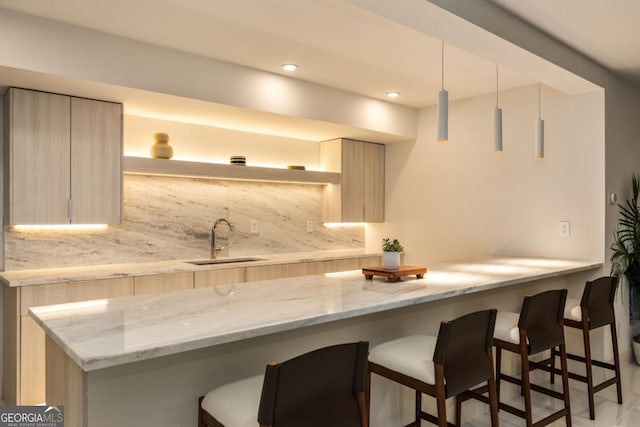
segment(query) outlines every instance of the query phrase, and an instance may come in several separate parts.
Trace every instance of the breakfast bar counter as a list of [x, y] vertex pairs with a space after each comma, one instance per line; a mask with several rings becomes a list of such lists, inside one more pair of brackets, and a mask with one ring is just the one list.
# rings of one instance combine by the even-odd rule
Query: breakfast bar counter
[[428, 273], [421, 279], [410, 277], [394, 284], [382, 279], [366, 280], [360, 271], [354, 271], [227, 285], [165, 293], [89, 301], [30, 309], [30, 314], [47, 333], [47, 404], [65, 404], [66, 426], [120, 425], [123, 416], [142, 416], [145, 398], [136, 399], [136, 408], [126, 408], [128, 393], [147, 396], [152, 409], [171, 407], [163, 417], [182, 416], [189, 420], [173, 423], [164, 421], [157, 425], [194, 425], [195, 403], [199, 395], [220, 382], [236, 377], [259, 372], [267, 362], [299, 353], [331, 341], [367, 339], [373, 343], [394, 334], [432, 328], [445, 316], [489, 305], [501, 308], [521, 298], [521, 294], [537, 287], [566, 286], [566, 277], [589, 275], [602, 266], [601, 262], [521, 258], [490, 258], [463, 262], [451, 262], [428, 266]]

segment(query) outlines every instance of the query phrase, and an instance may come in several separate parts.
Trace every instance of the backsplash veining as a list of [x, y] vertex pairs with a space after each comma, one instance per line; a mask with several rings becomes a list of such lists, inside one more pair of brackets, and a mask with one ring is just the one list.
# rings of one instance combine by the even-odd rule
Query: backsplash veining
[[[106, 230], [74, 231], [21, 232], [10, 229], [5, 233], [5, 269], [9, 270], [154, 261], [174, 259], [196, 259], [209, 257], [210, 228], [217, 218], [225, 217], [234, 223], [236, 231], [229, 233], [227, 227], [220, 227], [221, 236], [229, 235], [229, 256], [236, 256], [337, 249], [364, 248], [364, 230], [360, 228], [325, 228], [321, 223], [322, 187], [314, 185], [305, 185], [125, 175], [124, 180], [123, 225], [111, 225]], [[250, 234], [251, 219], [258, 221], [259, 234]], [[306, 232], [307, 220], [313, 221], [313, 233]]]

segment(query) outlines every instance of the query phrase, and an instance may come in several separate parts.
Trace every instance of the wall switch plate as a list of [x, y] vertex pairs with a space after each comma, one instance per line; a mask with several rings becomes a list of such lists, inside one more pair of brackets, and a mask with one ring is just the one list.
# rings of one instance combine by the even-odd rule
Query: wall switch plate
[[559, 231], [561, 236], [566, 237], [570, 237], [571, 231], [571, 226], [570, 221], [560, 221], [560, 227]]
[[253, 234], [257, 234], [259, 233], [258, 222], [257, 220], [253, 219], [250, 223], [250, 233]]
[[313, 231], [313, 221], [311, 220], [307, 220], [306, 226], [306, 230], [308, 233], [312, 233]]

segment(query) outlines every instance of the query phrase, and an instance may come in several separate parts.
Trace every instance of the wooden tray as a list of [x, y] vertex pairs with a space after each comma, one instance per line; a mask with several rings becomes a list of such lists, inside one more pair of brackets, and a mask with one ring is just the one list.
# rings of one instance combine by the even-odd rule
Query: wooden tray
[[426, 267], [420, 266], [402, 265], [397, 269], [385, 269], [382, 266], [378, 266], [362, 268], [362, 272], [365, 276], [366, 280], [372, 280], [374, 276], [379, 276], [386, 277], [388, 282], [398, 282], [402, 277], [414, 275], [419, 279], [423, 278], [427, 270]]

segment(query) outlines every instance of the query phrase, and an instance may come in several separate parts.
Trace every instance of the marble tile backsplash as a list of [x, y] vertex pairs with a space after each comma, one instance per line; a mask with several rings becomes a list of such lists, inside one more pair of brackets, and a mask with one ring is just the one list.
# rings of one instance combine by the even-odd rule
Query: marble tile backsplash
[[[218, 227], [220, 240], [228, 242], [229, 256], [358, 248], [364, 248], [364, 228], [325, 228], [321, 222], [322, 186], [308, 185], [212, 180], [152, 176], [124, 175], [123, 224], [109, 226], [106, 230], [78, 231], [17, 231], [10, 228], [5, 232], [5, 269], [10, 270], [154, 261], [174, 259], [196, 259], [209, 257], [209, 243], [211, 226], [217, 218], [228, 218], [236, 227], [232, 233], [223, 225]], [[258, 234], [251, 234], [251, 220], [258, 221]], [[313, 233], [306, 232], [307, 221], [313, 221]]]

